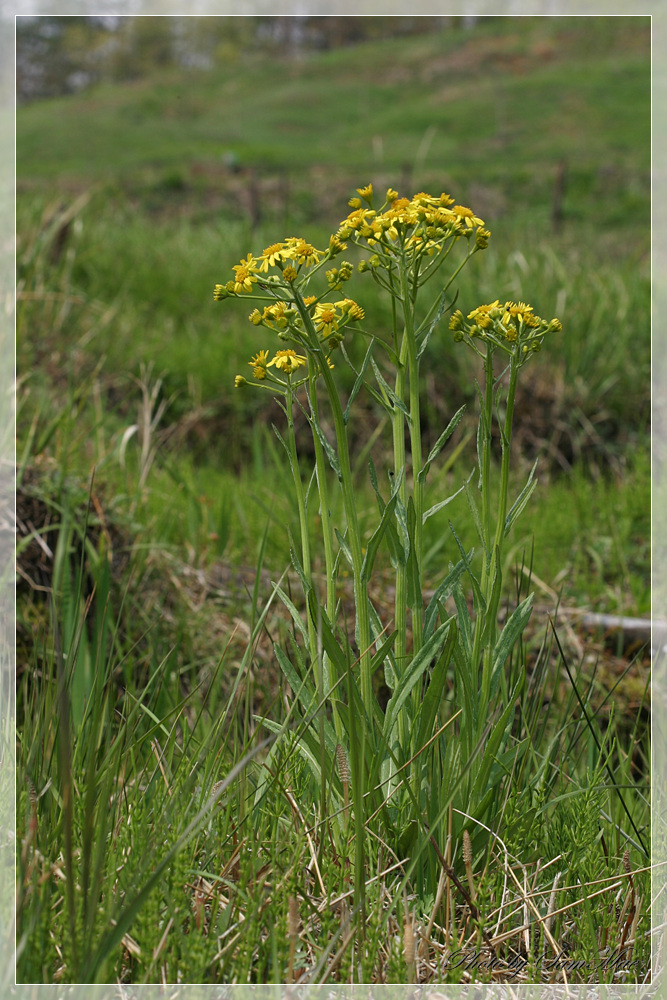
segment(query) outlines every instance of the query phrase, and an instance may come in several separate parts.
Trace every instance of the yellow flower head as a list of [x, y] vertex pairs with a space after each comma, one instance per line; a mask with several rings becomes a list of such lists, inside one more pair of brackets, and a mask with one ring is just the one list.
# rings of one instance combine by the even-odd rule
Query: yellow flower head
[[323, 253], [317, 250], [309, 243], [302, 238], [292, 237], [285, 241], [289, 250], [288, 256], [299, 265], [305, 264], [308, 266], [312, 264], [317, 264]]
[[343, 242], [337, 234], [333, 234], [330, 238], [329, 247], [330, 256], [334, 256], [342, 252], [347, 249], [347, 244]]
[[367, 186], [357, 189], [358, 194], [371, 206], [373, 194], [373, 186], [369, 183]]
[[458, 218], [466, 229], [471, 229], [474, 227], [483, 226], [484, 224], [483, 220], [474, 215], [472, 210], [464, 206], [454, 205], [451, 210]]
[[390, 187], [386, 193], [386, 199], [387, 203], [391, 203], [395, 201], [398, 197], [398, 192]]
[[305, 366], [307, 362], [307, 358], [303, 356], [297, 355], [293, 349], [278, 350], [274, 357], [267, 363], [267, 368], [274, 366], [289, 375], [300, 366]]
[[519, 320], [519, 322], [523, 322], [533, 313], [533, 307], [522, 302], [517, 303], [509, 302], [505, 302], [505, 311], [503, 317], [503, 323], [506, 324], [510, 322], [510, 318], [515, 318]]
[[359, 208], [348, 215], [347, 219], [344, 221], [343, 226], [347, 229], [354, 230], [358, 230], [367, 225], [367, 220], [375, 215], [374, 211], [370, 209]]
[[246, 261], [242, 259], [240, 264], [233, 267], [235, 273], [234, 290], [237, 293], [248, 292], [252, 291], [252, 284], [257, 281], [256, 273], [257, 273], [256, 261], [252, 254], [248, 253]]
[[297, 270], [291, 265], [287, 265], [283, 270], [283, 278], [290, 283], [295, 281], [298, 276]]
[[492, 321], [494, 317], [490, 314], [499, 309], [499, 301], [495, 300], [492, 304], [481, 305], [468, 314], [468, 319], [472, 319], [476, 325], [482, 329], [489, 329], [492, 325]]
[[285, 317], [285, 313], [288, 307], [286, 302], [278, 301], [264, 308], [262, 318], [266, 324], [277, 327], [279, 329], [283, 329], [287, 326], [287, 321]]
[[365, 316], [365, 311], [361, 306], [352, 299], [347, 298], [336, 303], [335, 306], [343, 312], [347, 314], [349, 320], [352, 321], [362, 320]]
[[281, 242], [270, 245], [270, 246], [265, 248], [260, 258], [261, 261], [259, 270], [267, 273], [269, 266], [275, 266], [277, 262], [283, 259], [285, 255], [285, 245]]
[[316, 328], [324, 337], [329, 337], [333, 330], [337, 329], [338, 323], [336, 312], [336, 307], [330, 303], [319, 303], [315, 308], [314, 316]]
[[353, 197], [348, 200], [348, 205], [353, 209], [360, 209], [362, 205], [361, 198]]
[[490, 231], [478, 226], [475, 236], [477, 249], [487, 249], [491, 235]]
[[[255, 369], [259, 367], [262, 369], [266, 368], [269, 351], [267, 350], [260, 350], [251, 360], [248, 364]], [[255, 374], [254, 370], [252, 374]], [[264, 378], [264, 375], [260, 376]]]

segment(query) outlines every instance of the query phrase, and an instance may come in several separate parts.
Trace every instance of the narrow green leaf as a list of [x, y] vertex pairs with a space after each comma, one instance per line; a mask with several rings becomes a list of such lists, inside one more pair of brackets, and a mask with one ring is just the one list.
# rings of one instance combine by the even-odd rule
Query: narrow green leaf
[[371, 364], [377, 380], [383, 392], [394, 407], [398, 408], [404, 415], [410, 424], [410, 415], [403, 401], [399, 399], [394, 391], [385, 380], [377, 365], [373, 359], [371, 359]]
[[345, 410], [343, 415], [344, 423], [348, 423], [351, 405], [359, 392], [364, 382], [366, 372], [371, 356], [375, 341], [374, 337], [369, 344], [368, 348], [360, 369], [358, 373]]
[[341, 471], [338, 457], [334, 449], [324, 434], [318, 420], [311, 413], [307, 416], [312, 429], [314, 429], [321, 443], [330, 465], [339, 480], [341, 479]]
[[419, 481], [423, 483], [426, 479], [432, 463], [438, 455], [460, 422], [466, 408], [464, 404], [455, 414], [450, 421], [446, 428], [439, 437], [434, 446], [431, 450], [423, 466], [418, 475]]
[[363, 580], [370, 580], [372, 569], [379, 546], [385, 533], [390, 525], [390, 522], [393, 517], [402, 478], [403, 471], [401, 470], [393, 495], [385, 506], [379, 525], [374, 532], [368, 542], [362, 566], [361, 575]]
[[532, 612], [533, 593], [531, 593], [516, 608], [506, 623], [499, 637], [493, 652], [492, 678], [502, 668], [515, 644], [524, 631]]
[[295, 548], [290, 546], [290, 555], [292, 564], [300, 580], [304, 594], [307, 595], [311, 588], [311, 587], [306, 578], [304, 570]]
[[444, 647], [431, 674], [427, 689], [423, 699], [419, 719], [419, 728], [417, 744], [417, 750], [421, 749], [431, 736], [438, 709], [441, 703], [448, 669], [457, 635], [456, 621], [452, 620]]
[[[440, 604], [446, 600], [451, 595], [453, 587], [460, 579], [466, 569], [466, 563], [461, 559], [453, 568], [450, 562], [448, 574], [438, 586], [435, 591], [426, 609], [424, 617], [423, 638], [425, 639], [429, 638], [433, 631], [437, 617]], [[471, 559], [474, 550], [472, 550], [467, 558]]]
[[417, 353], [417, 359], [419, 360], [424, 352], [431, 336], [445, 311], [446, 297], [446, 290], [443, 290], [435, 317], [429, 326], [425, 334], [423, 334], [423, 338]]
[[451, 521], [449, 521], [449, 526], [466, 567], [472, 585], [474, 604], [477, 614], [485, 614], [487, 605], [480, 588], [479, 582], [472, 570], [470, 560], [467, 555]]
[[300, 701], [306, 713], [313, 711], [316, 703], [316, 695], [314, 689], [309, 681], [307, 676], [300, 677], [293, 665], [281, 647], [274, 643], [274, 653], [282, 671], [293, 693], [294, 697]]
[[429, 640], [412, 660], [400, 679], [394, 692], [387, 706], [383, 731], [383, 738], [388, 742], [391, 733], [400, 712], [414, 687], [419, 681], [431, 662], [440, 652], [453, 619], [449, 619], [436, 630]]
[[440, 511], [456, 498], [465, 488], [465, 483], [452, 495], [444, 500], [437, 503], [425, 511], [423, 515], [423, 524], [429, 518]]
[[534, 479], [534, 475], [538, 462], [536, 459], [525, 485], [506, 517], [504, 530], [507, 536], [511, 528], [526, 506], [537, 485], [537, 480]]
[[344, 536], [340, 532], [336, 527], [335, 532], [339, 544], [340, 550], [344, 555], [349, 565], [353, 568], [353, 561], [351, 551]]
[[286, 593], [282, 589], [279, 585], [273, 584], [274, 591], [280, 598], [284, 605], [289, 611], [296, 626], [303, 637], [307, 644], [309, 640], [306, 626], [300, 613]]
[[458, 629], [466, 656], [470, 659], [472, 652], [472, 625], [469, 611], [465, 595], [461, 586], [460, 581], [456, 581], [452, 589], [452, 593], [457, 609], [457, 613]]
[[411, 495], [408, 499], [407, 514], [407, 527], [409, 543], [406, 571], [407, 583], [407, 600], [410, 608], [414, 608], [423, 601], [421, 590], [421, 581], [415, 541], [416, 525], [416, 512], [413, 498]]
[[487, 552], [484, 536], [484, 531], [479, 510], [471, 487], [467, 480], [464, 485], [467, 502], [480, 540], [482, 544], [483, 552]]

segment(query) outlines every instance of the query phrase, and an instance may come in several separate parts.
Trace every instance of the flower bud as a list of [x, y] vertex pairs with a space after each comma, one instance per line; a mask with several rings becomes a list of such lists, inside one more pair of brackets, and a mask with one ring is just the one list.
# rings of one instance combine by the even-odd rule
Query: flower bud
[[247, 379], [241, 375], [237, 375], [234, 382], [235, 388], [239, 388], [247, 385]]
[[262, 320], [262, 315], [257, 308], [250, 313], [249, 318], [253, 325], [257, 326], [261, 324]]
[[462, 330], [456, 329], [453, 332], [453, 338], [455, 342], [461, 342], [464, 338], [464, 334]]
[[352, 277], [353, 271], [353, 266], [350, 262], [342, 261], [340, 267], [339, 271], [340, 281], [348, 281]]
[[548, 325], [549, 332], [560, 332], [562, 329], [562, 324], [557, 318], [553, 318]]
[[464, 317], [462, 311], [457, 309], [450, 317], [449, 326], [450, 331], [458, 331], [463, 329], [464, 323]]
[[369, 268], [369, 263], [367, 259], [362, 259], [358, 264], [357, 268], [359, 273], [365, 273]]
[[220, 301], [226, 299], [228, 296], [228, 292], [226, 287], [220, 284], [216, 284], [214, 290], [214, 301]]
[[476, 231], [476, 245], [478, 249], [485, 249], [488, 247], [489, 241], [491, 234], [489, 231], [479, 227]]

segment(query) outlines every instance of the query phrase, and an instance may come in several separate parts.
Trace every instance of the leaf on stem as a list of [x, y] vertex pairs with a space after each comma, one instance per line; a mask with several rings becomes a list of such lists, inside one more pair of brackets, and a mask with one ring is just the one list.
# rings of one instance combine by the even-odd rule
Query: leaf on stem
[[469, 509], [470, 509], [475, 527], [482, 545], [485, 556], [489, 555], [486, 547], [484, 535], [484, 529], [482, 524], [481, 517], [472, 489], [468, 480], [464, 484], [464, 488]]
[[374, 359], [371, 359], [371, 364], [375, 375], [383, 395], [385, 408], [390, 412], [394, 406], [401, 411], [410, 425], [411, 420], [410, 415], [405, 405], [391, 388], [382, 375]]
[[447, 427], [439, 437], [436, 443], [430, 452], [423, 467], [418, 474], [419, 481], [423, 483], [426, 479], [432, 463], [439, 453], [460, 422], [466, 408], [464, 403], [451, 419]]
[[511, 528], [527, 504], [533, 492], [537, 485], [537, 481], [534, 476], [538, 462], [536, 459], [525, 485], [506, 517], [504, 530], [506, 536]]
[[447, 672], [452, 655], [457, 636], [457, 628], [455, 620], [450, 620], [450, 627], [443, 650], [434, 667], [422, 703], [419, 720], [419, 731], [416, 745], [418, 752], [431, 736], [438, 709], [441, 703]]
[[[364, 382], [366, 371], [368, 366], [375, 341], [374, 337], [370, 343], [360, 369], [358, 373], [355, 372], [357, 376], [346, 407], [343, 415], [344, 423], [347, 425], [349, 418], [350, 409], [353, 402], [361, 388]], [[353, 371], [355, 371], [351, 364], [348, 360]]]
[[404, 706], [413, 688], [418, 682], [433, 659], [439, 655], [453, 620], [449, 619], [438, 628], [427, 642], [412, 660], [400, 679], [395, 691], [387, 706], [383, 730], [383, 739], [388, 742], [392, 730], [398, 718], [399, 713]]
[[492, 683], [502, 668], [517, 640], [522, 634], [530, 618], [532, 611], [533, 594], [531, 593], [519, 604], [506, 623], [497, 641], [493, 652]]
[[[435, 317], [424, 334], [422, 342], [417, 353], [417, 360], [419, 360], [424, 352], [431, 336], [435, 328], [441, 319], [445, 311], [446, 295], [446, 291], [443, 290]], [[453, 306], [454, 302], [450, 305]], [[456, 296], [454, 300], [456, 302]]]
[[392, 495], [389, 501], [385, 506], [378, 526], [373, 533], [367, 544], [366, 552], [363, 561], [361, 573], [362, 580], [366, 581], [370, 580], [373, 564], [380, 544], [385, 533], [392, 525], [391, 523], [398, 498], [398, 494], [403, 476], [403, 469], [397, 478]]
[[312, 413], [307, 416], [312, 429], [314, 430], [321, 443], [330, 465], [339, 480], [342, 478], [340, 465], [337, 454], [323, 432], [319, 422]]
[[[426, 609], [424, 617], [423, 637], [426, 641], [432, 635], [440, 605], [450, 596], [455, 585], [460, 579], [466, 569], [466, 563], [461, 559], [454, 567], [450, 562], [448, 574], [438, 586]], [[472, 559], [474, 549], [468, 555], [468, 560]]]

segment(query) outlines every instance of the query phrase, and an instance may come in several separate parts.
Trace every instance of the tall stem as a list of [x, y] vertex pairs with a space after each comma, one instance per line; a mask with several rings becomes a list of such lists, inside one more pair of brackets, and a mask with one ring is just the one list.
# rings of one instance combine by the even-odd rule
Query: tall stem
[[502, 576], [502, 549], [505, 531], [505, 523], [507, 512], [513, 414], [519, 365], [514, 354], [510, 358], [510, 371], [505, 418], [501, 433], [502, 456], [497, 516], [489, 573], [487, 577], [484, 595], [487, 602], [486, 616], [489, 624], [488, 639], [484, 655], [481, 693], [482, 705], [487, 705], [490, 695], [493, 650], [496, 642], [498, 609], [500, 590], [500, 579], [495, 589], [493, 585], [495, 575]]
[[354, 494], [347, 433], [343, 411], [334, 380], [321, 347], [310, 315], [298, 293], [295, 300], [306, 329], [311, 351], [316, 357], [328, 394], [334, 421], [342, 492], [348, 532], [348, 538], [352, 559], [360, 659], [361, 693], [363, 705], [369, 718], [373, 715], [372, 704], [373, 700], [370, 651], [371, 639], [367, 586], [362, 576], [363, 556], [362, 544]]
[[[406, 349], [409, 377], [409, 408], [413, 499], [416, 517], [414, 541], [414, 556], [417, 568], [414, 599], [412, 609], [413, 653], [417, 653], [422, 647], [422, 618], [423, 614], [422, 599], [422, 570], [423, 498], [423, 483], [419, 477], [422, 467], [421, 428], [419, 386], [419, 367], [415, 337], [414, 316], [416, 289], [412, 293], [409, 284], [409, 272], [404, 264], [401, 268], [401, 290], [405, 330], [404, 341]], [[415, 689], [415, 698], [419, 699], [419, 692]]]
[[[326, 591], [326, 611], [329, 622], [333, 625], [336, 611], [336, 594], [335, 561], [333, 547], [333, 534], [327, 478], [327, 465], [321, 441], [313, 427], [313, 442], [315, 454], [317, 483], [320, 502], [320, 513], [325, 559]], [[309, 375], [309, 402], [313, 420], [319, 421], [319, 409], [316, 386], [317, 372], [311, 363]], [[333, 686], [340, 678], [331, 676], [334, 666], [325, 652], [322, 652], [322, 663], [324, 696], [328, 696]], [[332, 716], [337, 738], [342, 744], [343, 734], [343, 727], [336, 704], [332, 700]]]

